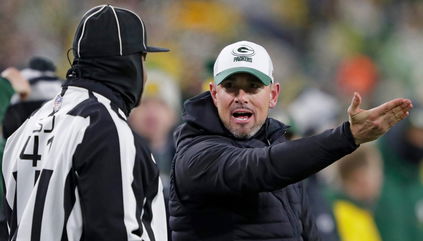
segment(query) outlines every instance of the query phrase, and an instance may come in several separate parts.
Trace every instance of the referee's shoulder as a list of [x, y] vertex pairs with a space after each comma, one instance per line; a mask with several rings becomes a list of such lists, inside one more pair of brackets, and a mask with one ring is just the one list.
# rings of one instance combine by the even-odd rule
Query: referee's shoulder
[[79, 103], [67, 113], [70, 115], [76, 116], [80, 116], [86, 118], [86, 117], [97, 118], [101, 119], [106, 118], [106, 119], [110, 118], [110, 110], [108, 109], [113, 109], [112, 107], [108, 108], [107, 108], [106, 104], [101, 101], [99, 101], [96, 97], [92, 96], [88, 96], [90, 97], [82, 100], [79, 100]]

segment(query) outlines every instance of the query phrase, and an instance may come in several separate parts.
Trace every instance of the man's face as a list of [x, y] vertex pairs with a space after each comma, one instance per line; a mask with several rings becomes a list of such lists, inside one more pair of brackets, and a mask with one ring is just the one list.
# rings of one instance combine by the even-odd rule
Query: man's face
[[142, 99], [140, 105], [132, 110], [128, 120], [131, 127], [140, 135], [148, 139], [151, 143], [155, 143], [162, 142], [167, 138], [171, 128], [175, 125], [176, 121], [176, 115], [175, 110], [170, 107], [166, 102], [159, 97], [148, 97]]
[[261, 127], [264, 123], [268, 115], [269, 109], [274, 107], [276, 105], [279, 94], [279, 84], [277, 83], [266, 86], [256, 77], [247, 73], [239, 73], [231, 75], [220, 84], [216, 86], [214, 83], [210, 83], [210, 90], [214, 103], [217, 108], [220, 119], [228, 130], [237, 138], [246, 139], [252, 137]]

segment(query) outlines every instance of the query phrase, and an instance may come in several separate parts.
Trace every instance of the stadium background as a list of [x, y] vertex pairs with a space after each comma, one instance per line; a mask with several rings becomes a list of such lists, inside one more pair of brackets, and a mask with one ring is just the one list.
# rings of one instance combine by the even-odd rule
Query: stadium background
[[[244, 0], [218, 0], [214, 1], [184, 0], [177, 1], [149, 0], [139, 1], [109, 1], [109, 3], [133, 9], [145, 19], [150, 43], [168, 47], [172, 50], [171, 54], [148, 55], [148, 63], [150, 67], [159, 67], [166, 70], [179, 81], [184, 99], [200, 91], [205, 80], [209, 78], [212, 61], [223, 46], [231, 42], [243, 39], [260, 43], [268, 49], [274, 61], [276, 79], [282, 83], [281, 108], [287, 107], [306, 87], [315, 87], [327, 92], [346, 103], [344, 91], [349, 91], [351, 84], [365, 96], [368, 105], [399, 96], [418, 98], [418, 93], [423, 93], [422, 81], [423, 71], [423, 1], [373, 0], [283, 0], [252, 1]], [[73, 35], [79, 19], [86, 10], [104, 1], [60, 0], [7, 0], [0, 3], [0, 33], [0, 68], [11, 66], [23, 66], [30, 56], [37, 55], [48, 56], [58, 64], [60, 76], [64, 76], [69, 65], [65, 53], [70, 48]]]
[[[298, 135], [308, 135], [338, 124], [347, 118], [346, 109], [355, 90], [363, 96], [363, 108], [371, 107], [396, 97], [412, 98], [416, 106], [423, 105], [423, 1], [414, 0], [214, 0], [129, 0], [125, 1], [108, 1], [108, 3], [133, 10], [143, 18], [147, 27], [148, 41], [151, 45], [170, 48], [172, 53], [150, 54], [146, 57], [148, 70], [156, 69], [166, 72], [175, 80], [181, 91], [180, 103], [208, 88], [208, 83], [211, 79], [213, 62], [219, 52], [225, 45], [240, 40], [249, 40], [263, 45], [271, 55], [275, 67], [274, 76], [281, 84], [280, 102], [271, 115], [293, 126]], [[106, 2], [93, 0], [2, 0], [0, 6], [0, 71], [9, 66], [24, 67], [31, 56], [46, 56], [57, 64], [59, 77], [64, 78], [69, 65], [66, 54], [72, 43], [74, 32], [81, 17], [87, 9]], [[423, 225], [423, 201], [416, 210]], [[423, 113], [416, 118], [423, 124]]]

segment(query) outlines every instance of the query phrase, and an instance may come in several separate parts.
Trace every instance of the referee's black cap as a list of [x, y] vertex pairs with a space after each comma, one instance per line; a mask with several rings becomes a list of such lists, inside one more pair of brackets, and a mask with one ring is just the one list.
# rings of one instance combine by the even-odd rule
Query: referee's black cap
[[78, 58], [85, 58], [128, 55], [136, 53], [159, 52], [166, 52], [170, 49], [148, 46], [147, 43], [147, 34], [144, 22], [138, 15], [130, 10], [109, 5], [100, 5], [88, 10], [84, 15], [77, 28], [73, 43], [74, 56]]

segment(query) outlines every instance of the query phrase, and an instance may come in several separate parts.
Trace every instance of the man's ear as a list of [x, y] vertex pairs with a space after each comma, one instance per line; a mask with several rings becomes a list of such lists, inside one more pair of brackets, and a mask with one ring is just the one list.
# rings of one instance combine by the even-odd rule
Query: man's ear
[[274, 108], [276, 105], [278, 101], [278, 99], [280, 92], [280, 84], [278, 83], [273, 83], [275, 84], [271, 84], [270, 89], [271, 89], [270, 93], [270, 97], [269, 106], [270, 108]]
[[209, 88], [211, 95], [212, 98], [215, 105], [216, 105], [216, 96], [217, 92], [216, 87], [217, 87], [214, 82], [209, 82]]

